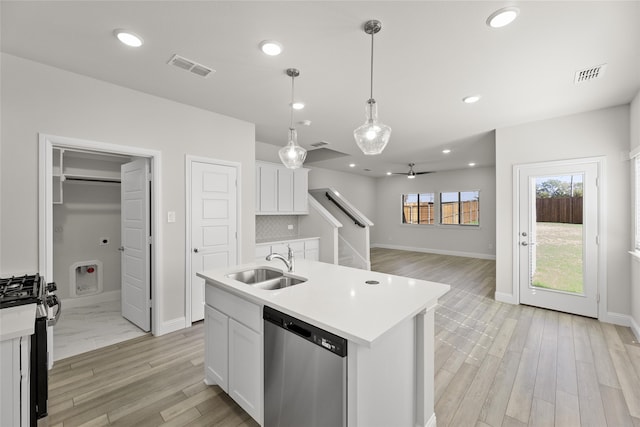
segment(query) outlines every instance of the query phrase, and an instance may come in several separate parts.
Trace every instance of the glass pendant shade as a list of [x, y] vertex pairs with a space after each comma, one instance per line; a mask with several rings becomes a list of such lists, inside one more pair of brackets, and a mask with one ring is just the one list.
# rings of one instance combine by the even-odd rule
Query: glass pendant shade
[[279, 156], [283, 164], [290, 169], [296, 169], [302, 167], [304, 161], [306, 157], [307, 150], [297, 144], [297, 131], [293, 128], [289, 128], [289, 137], [287, 145], [286, 145], [279, 150]]
[[376, 155], [381, 153], [389, 142], [391, 131], [390, 127], [379, 122], [377, 115], [377, 105], [374, 99], [369, 99], [366, 106], [367, 116], [366, 122], [361, 126], [354, 130], [354, 137], [358, 146], [365, 155]]

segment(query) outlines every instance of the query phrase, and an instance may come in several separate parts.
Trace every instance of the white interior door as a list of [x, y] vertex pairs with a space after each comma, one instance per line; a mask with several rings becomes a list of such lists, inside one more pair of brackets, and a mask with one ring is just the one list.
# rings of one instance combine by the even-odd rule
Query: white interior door
[[237, 264], [237, 189], [236, 185], [237, 173], [236, 167], [192, 161], [191, 167], [191, 321], [198, 321], [204, 319], [204, 280], [196, 276], [196, 273], [211, 269], [226, 267]]
[[150, 193], [149, 166], [147, 159], [141, 159], [121, 165], [121, 177], [122, 253], [122, 315], [127, 319], [145, 331], [149, 331], [151, 326], [150, 313], [151, 304], [150, 277]]
[[518, 170], [519, 213], [517, 242], [519, 257], [513, 261], [518, 262], [520, 303], [591, 317], [598, 317], [598, 181], [598, 162], [569, 161], [561, 164], [557, 162], [546, 165], [521, 166]]

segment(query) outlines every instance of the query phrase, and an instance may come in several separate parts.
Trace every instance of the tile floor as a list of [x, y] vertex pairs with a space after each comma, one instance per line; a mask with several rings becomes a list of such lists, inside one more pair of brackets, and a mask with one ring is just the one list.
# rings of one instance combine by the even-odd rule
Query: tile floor
[[59, 321], [54, 328], [54, 360], [59, 360], [147, 334], [121, 316], [121, 302], [118, 300], [78, 307], [64, 308]]

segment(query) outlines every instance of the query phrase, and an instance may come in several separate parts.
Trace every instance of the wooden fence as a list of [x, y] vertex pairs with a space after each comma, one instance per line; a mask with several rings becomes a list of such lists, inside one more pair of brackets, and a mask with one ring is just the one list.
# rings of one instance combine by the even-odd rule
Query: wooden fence
[[[479, 224], [479, 201], [473, 201], [466, 201], [461, 203], [461, 210], [458, 202], [449, 202], [441, 204], [442, 224]], [[416, 203], [404, 204], [404, 217], [405, 223], [412, 224], [435, 224], [435, 211], [433, 203], [417, 205]], [[462, 216], [462, 221], [460, 221], [460, 213]]]
[[583, 201], [582, 197], [568, 197], [564, 198], [536, 198], [536, 222], [549, 222], [560, 223], [583, 224]]

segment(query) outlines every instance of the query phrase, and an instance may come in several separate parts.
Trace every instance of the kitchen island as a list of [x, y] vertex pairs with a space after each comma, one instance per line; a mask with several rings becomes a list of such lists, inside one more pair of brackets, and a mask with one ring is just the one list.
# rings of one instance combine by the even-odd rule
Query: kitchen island
[[263, 306], [268, 306], [347, 340], [347, 423], [348, 427], [365, 426], [435, 426], [434, 399], [434, 312], [438, 299], [449, 290], [449, 285], [305, 260], [297, 260], [294, 272], [285, 274], [307, 280], [302, 284], [275, 290], [264, 290], [227, 277], [231, 273], [253, 269], [263, 266], [283, 270], [284, 264], [275, 260], [258, 262], [235, 267], [198, 273], [206, 281], [205, 298], [205, 383], [219, 385], [262, 426], [264, 418], [263, 326], [262, 317]]

